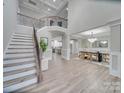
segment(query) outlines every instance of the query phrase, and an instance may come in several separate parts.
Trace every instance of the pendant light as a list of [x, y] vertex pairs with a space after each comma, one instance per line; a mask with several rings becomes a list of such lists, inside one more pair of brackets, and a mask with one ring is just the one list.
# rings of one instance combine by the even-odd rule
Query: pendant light
[[91, 32], [91, 37], [87, 40], [92, 43], [96, 41], [98, 39], [94, 37], [93, 36], [93, 32]]

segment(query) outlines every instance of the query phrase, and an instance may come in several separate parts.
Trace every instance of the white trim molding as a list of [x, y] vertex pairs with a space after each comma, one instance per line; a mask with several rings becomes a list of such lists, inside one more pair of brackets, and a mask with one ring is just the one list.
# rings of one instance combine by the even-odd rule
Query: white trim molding
[[110, 55], [110, 74], [116, 76], [120, 78], [121, 76], [121, 52], [119, 51], [112, 51]]

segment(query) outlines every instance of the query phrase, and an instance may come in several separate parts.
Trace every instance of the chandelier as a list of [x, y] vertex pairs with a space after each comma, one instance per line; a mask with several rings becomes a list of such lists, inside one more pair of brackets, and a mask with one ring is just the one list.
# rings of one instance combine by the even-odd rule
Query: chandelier
[[94, 37], [93, 36], [93, 32], [91, 32], [91, 37], [87, 40], [92, 43], [96, 41], [98, 39]]

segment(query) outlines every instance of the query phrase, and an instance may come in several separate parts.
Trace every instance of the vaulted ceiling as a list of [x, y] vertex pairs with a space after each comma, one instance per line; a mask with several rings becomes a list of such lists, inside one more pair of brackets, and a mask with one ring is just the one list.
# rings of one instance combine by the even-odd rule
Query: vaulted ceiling
[[54, 16], [58, 15], [63, 17], [67, 17], [67, 8], [68, 0], [18, 0], [19, 2], [19, 12], [24, 14], [30, 16], [37, 18], [41, 18], [47, 16]]

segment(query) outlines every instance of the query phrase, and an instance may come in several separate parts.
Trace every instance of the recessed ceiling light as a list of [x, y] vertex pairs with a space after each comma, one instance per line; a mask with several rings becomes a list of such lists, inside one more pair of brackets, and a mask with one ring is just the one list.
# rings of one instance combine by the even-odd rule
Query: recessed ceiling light
[[48, 8], [48, 12], [49, 11], [52, 9]]
[[65, 9], [68, 11], [68, 8]]
[[56, 0], [53, 0], [53, 2], [56, 2]]

